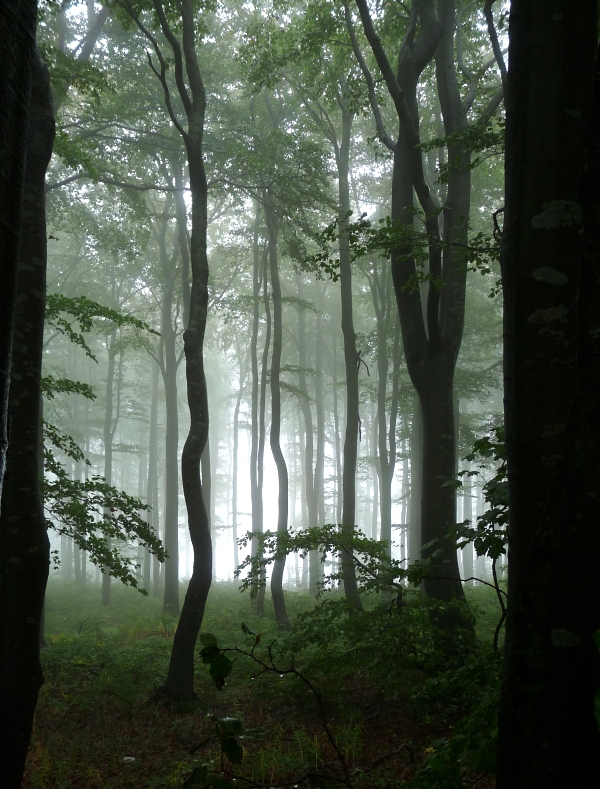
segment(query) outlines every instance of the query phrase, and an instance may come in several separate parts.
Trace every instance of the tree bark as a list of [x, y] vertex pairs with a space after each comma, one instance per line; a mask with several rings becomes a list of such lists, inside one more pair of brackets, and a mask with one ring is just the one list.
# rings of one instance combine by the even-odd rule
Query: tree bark
[[49, 565], [49, 548], [40, 485], [43, 470], [40, 466], [41, 392], [41, 376], [46, 287], [46, 231], [44, 181], [54, 139], [54, 122], [48, 72], [40, 57], [36, 54], [33, 70], [19, 255], [11, 388], [12, 407], [11, 438], [7, 461], [7, 473], [2, 492], [0, 528], [0, 757], [2, 784], [8, 789], [18, 789], [21, 783], [37, 698], [43, 679], [39, 658], [39, 639], [44, 597]]
[[[344, 537], [352, 537], [356, 523], [356, 476], [359, 422], [359, 377], [360, 359], [356, 346], [356, 337], [353, 320], [352, 275], [347, 225], [350, 208], [349, 169], [350, 141], [353, 115], [346, 107], [344, 101], [339, 101], [342, 117], [342, 136], [336, 152], [336, 161], [338, 177], [339, 265], [339, 275], [341, 294], [341, 321], [344, 344], [344, 354], [346, 381], [346, 421], [343, 451], [342, 486], [342, 509], [341, 530]], [[351, 608], [361, 609], [360, 596], [358, 592], [355, 568], [351, 550], [342, 550], [341, 555], [342, 572], [345, 596]]]
[[[268, 233], [269, 266], [273, 304], [273, 347], [271, 359], [270, 384], [271, 390], [271, 415], [270, 446], [278, 473], [278, 513], [277, 530], [278, 534], [288, 533], [288, 474], [287, 465], [281, 447], [280, 433], [281, 429], [281, 401], [280, 374], [283, 334], [281, 289], [278, 264], [278, 231], [277, 218], [267, 205], [265, 211]], [[273, 564], [271, 580], [271, 591], [278, 628], [289, 629], [290, 625], [287, 614], [283, 590], [283, 576], [286, 559], [286, 554], [277, 556]]]
[[195, 700], [197, 696], [194, 687], [194, 652], [212, 580], [212, 545], [208, 513], [205, 504], [200, 476], [200, 461], [208, 438], [209, 418], [207, 392], [203, 353], [208, 307], [208, 286], [209, 268], [207, 252], [207, 232], [208, 222], [207, 199], [208, 189], [204, 161], [203, 139], [206, 108], [206, 93], [197, 57], [193, 5], [191, 0], [181, 0], [181, 42], [176, 36], [168, 21], [161, 0], [153, 0], [158, 19], [173, 56], [176, 87], [187, 118], [187, 129], [183, 128], [172, 106], [166, 78], [166, 63], [156, 39], [143, 25], [133, 9], [128, 6], [128, 11], [153, 45], [161, 67], [155, 70], [163, 86], [167, 108], [172, 121], [182, 137], [187, 152], [191, 198], [191, 226], [190, 251], [191, 286], [188, 323], [183, 334], [190, 426], [182, 453], [182, 482], [188, 517], [189, 532], [194, 552], [193, 568], [174, 638], [166, 681], [160, 692], [169, 698], [181, 700]]
[[[398, 139], [394, 143], [384, 132], [378, 109], [374, 100], [380, 135], [394, 154], [392, 182], [392, 220], [412, 230], [414, 222], [413, 191], [417, 195], [425, 215], [425, 226], [429, 241], [429, 276], [442, 280], [443, 288], [434, 282], [428, 282], [426, 305], [423, 310], [420, 291], [411, 281], [417, 271], [413, 245], [408, 241], [392, 252], [391, 263], [407, 368], [420, 400], [423, 436], [421, 529], [423, 550], [421, 557], [431, 563], [423, 585], [427, 594], [443, 601], [464, 600], [455, 547], [445, 539], [446, 532], [455, 523], [456, 495], [453, 487], [445, 485], [456, 474], [455, 424], [453, 404], [453, 377], [463, 332], [466, 279], [466, 268], [457, 251], [466, 245], [470, 202], [470, 153], [460, 134], [467, 130], [467, 102], [462, 100], [454, 62], [455, 0], [439, 0], [437, 7], [433, 0], [422, 0], [418, 7], [420, 28], [417, 36], [417, 17], [411, 14], [411, 33], [406, 35], [399, 50], [397, 73], [392, 69], [375, 30], [366, 0], [357, 0], [363, 27], [395, 107], [399, 125]], [[440, 230], [439, 204], [427, 186], [419, 143], [419, 116], [417, 89], [421, 74], [434, 55], [438, 93], [447, 141], [449, 170], [446, 196], [442, 208], [443, 234]], [[472, 624], [460, 617], [449, 616], [448, 627], [458, 623], [472, 630]]]
[[500, 708], [497, 789], [557, 789], [566, 785], [587, 786], [596, 774], [600, 741], [593, 702], [600, 682], [600, 662], [593, 636], [600, 628], [600, 588], [598, 582], [600, 475], [598, 456], [600, 377], [600, 222], [600, 71], [598, 61], [598, 7], [593, 0], [574, 4], [559, 0], [550, 13], [543, 0], [513, 0], [510, 17], [506, 139], [506, 197], [502, 258], [505, 348], [505, 409], [509, 498], [509, 572], [504, 671]]
[[161, 262], [162, 295], [161, 312], [161, 370], [165, 393], [166, 428], [165, 433], [165, 483], [164, 534], [165, 548], [168, 555], [164, 565], [164, 596], [163, 605], [165, 613], [175, 615], [179, 614], [179, 527], [178, 514], [179, 492], [178, 455], [179, 431], [177, 377], [178, 364], [176, 345], [176, 327], [173, 322], [173, 310], [175, 279], [176, 275], [172, 261], [169, 257], [166, 246], [166, 235], [168, 224], [168, 217], [164, 216], [161, 222], [161, 226], [157, 235]]
[[0, 11], [0, 105], [2, 109], [0, 116], [0, 247], [3, 257], [3, 284], [0, 290], [0, 493], [4, 477], [8, 444], [10, 372], [15, 303], [19, 239], [26, 158], [32, 73], [35, 55], [35, 37], [37, 2], [33, 0], [15, 0], [3, 5]]

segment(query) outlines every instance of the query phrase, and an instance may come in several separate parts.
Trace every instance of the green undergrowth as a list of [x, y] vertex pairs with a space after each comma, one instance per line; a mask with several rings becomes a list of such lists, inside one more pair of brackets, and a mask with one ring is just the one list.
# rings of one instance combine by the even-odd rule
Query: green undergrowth
[[[431, 627], [432, 609], [417, 593], [406, 593], [403, 606], [372, 596], [361, 614], [349, 613], [339, 591], [322, 597], [317, 606], [305, 592], [285, 594], [293, 631], [278, 634], [269, 603], [264, 617], [257, 617], [248, 595], [240, 593], [234, 584], [214, 584], [209, 600], [202, 632], [213, 634], [233, 665], [220, 692], [198, 655], [194, 674], [199, 704], [168, 707], [148, 704], [150, 694], [165, 678], [176, 619], [163, 613], [160, 600], [114, 584], [111, 606], [102, 607], [100, 586], [79, 588], [54, 581], [48, 587], [45, 634], [48, 647], [41, 651], [46, 682], [41, 692], [24, 787], [28, 789], [132, 789], [214, 785], [233, 774], [254, 784], [276, 787], [297, 779], [302, 787], [343, 786], [340, 759], [326, 734], [324, 720], [347, 767], [354, 789], [406, 786], [452, 788], [470, 785], [493, 786], [484, 775], [492, 771], [499, 663], [490, 646], [499, 612], [494, 590], [480, 587], [467, 589], [468, 600], [477, 617], [478, 642], [460, 637], [449, 643], [446, 634]], [[243, 760], [231, 765], [221, 752], [217, 721], [232, 719], [241, 730], [259, 733], [242, 737]], [[282, 671], [263, 671], [256, 661], [231, 649], [253, 652], [264, 665], [269, 656]]]

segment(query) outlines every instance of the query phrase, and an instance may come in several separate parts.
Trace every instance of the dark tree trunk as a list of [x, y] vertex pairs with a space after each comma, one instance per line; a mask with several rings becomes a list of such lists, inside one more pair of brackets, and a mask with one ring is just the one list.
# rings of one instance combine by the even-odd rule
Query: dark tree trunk
[[[344, 101], [339, 101], [342, 117], [342, 137], [336, 153], [336, 161], [338, 177], [339, 213], [339, 275], [341, 294], [341, 323], [344, 342], [344, 352], [346, 383], [346, 421], [343, 454], [342, 485], [342, 513], [341, 528], [343, 536], [348, 537], [353, 534], [356, 523], [356, 476], [359, 422], [359, 377], [360, 359], [356, 346], [356, 337], [353, 320], [352, 275], [347, 225], [350, 208], [349, 179], [349, 165], [350, 143], [353, 115], [346, 107]], [[342, 550], [341, 558], [344, 592], [348, 603], [354, 608], [361, 608], [361, 603], [357, 585], [355, 568], [351, 550]]]
[[0, 530], [0, 758], [3, 786], [9, 789], [20, 787], [38, 693], [44, 679], [39, 660], [39, 639], [44, 597], [49, 565], [49, 549], [40, 485], [43, 470], [40, 466], [41, 378], [46, 282], [46, 231], [44, 181], [54, 139], [54, 122], [48, 72], [41, 59], [37, 54], [33, 73], [18, 267], [11, 391], [12, 406], [11, 435], [5, 483], [2, 492]]
[[166, 428], [165, 433], [165, 492], [164, 515], [164, 544], [168, 556], [164, 565], [164, 611], [173, 615], [179, 614], [179, 527], [178, 514], [179, 492], [178, 455], [179, 431], [177, 377], [178, 364], [176, 345], [176, 327], [173, 321], [173, 309], [175, 280], [176, 274], [172, 260], [167, 253], [166, 240], [168, 217], [164, 217], [157, 235], [161, 261], [162, 293], [161, 316], [161, 370], [165, 393]]
[[[158, 503], [158, 386], [160, 371], [158, 365], [154, 363], [152, 374], [152, 388], [148, 445], [148, 471], [146, 493], [146, 502], [152, 509], [145, 515], [155, 534], [159, 534]], [[159, 596], [160, 563], [157, 558], [152, 556], [148, 549], [144, 549], [143, 576], [144, 586], [148, 591], [152, 588], [153, 595]], [[151, 573], [153, 569], [153, 578], [151, 587]]]
[[25, 169], [31, 83], [35, 52], [35, 35], [37, 2], [33, 0], [16, 0], [2, 5], [0, 12], [0, 118], [0, 248], [2, 252], [2, 287], [0, 291], [0, 493], [5, 470], [8, 440], [10, 372], [20, 228]]
[[[264, 344], [261, 362], [261, 370], [259, 416], [258, 426], [259, 427], [257, 461], [257, 501], [259, 505], [260, 523], [260, 531], [263, 531], [263, 494], [264, 472], [264, 455], [266, 439], [266, 405], [267, 383], [269, 371], [268, 363], [272, 329], [272, 320], [270, 304], [270, 297], [268, 287], [268, 247], [265, 247], [263, 265], [263, 300], [266, 326]], [[264, 571], [261, 576], [256, 596], [256, 604], [257, 614], [263, 615], [266, 590], [266, 580]]]
[[[183, 139], [187, 154], [191, 196], [191, 226], [190, 253], [191, 285], [188, 323], [183, 334], [186, 365], [187, 394], [190, 416], [190, 427], [182, 452], [182, 482], [188, 518], [189, 531], [194, 553], [193, 569], [174, 638], [166, 681], [160, 692], [168, 697], [181, 700], [193, 700], [197, 698], [194, 686], [194, 652], [212, 580], [212, 545], [209, 519], [204, 499], [200, 474], [201, 457], [208, 438], [209, 421], [207, 391], [203, 352], [208, 306], [208, 285], [209, 269], [207, 251], [207, 183], [203, 153], [203, 140], [206, 105], [206, 94], [197, 57], [194, 12], [192, 0], [181, 0], [181, 42], [176, 36], [167, 19], [161, 0], [154, 0], [154, 5], [162, 31], [168, 42], [175, 64], [177, 90], [187, 117], [187, 129], [183, 128], [172, 106], [165, 74], [166, 66], [162, 53], [158, 54], [162, 69], [159, 75], [165, 94], [165, 98], [170, 117]], [[137, 24], [143, 28], [133, 9], [128, 8]]]
[[502, 259], [505, 317], [505, 386], [507, 458], [509, 493], [509, 579], [503, 683], [500, 708], [497, 789], [555, 789], [566, 786], [591, 786], [596, 780], [600, 739], [593, 704], [600, 680], [600, 660], [593, 636], [600, 628], [600, 586], [598, 582], [600, 475], [597, 438], [600, 433], [600, 328], [600, 71], [598, 61], [598, 6], [594, 0], [574, 4], [561, 0], [554, 4], [551, 15], [543, 0], [513, 0], [511, 9], [506, 138], [506, 199]]
[[[281, 402], [280, 373], [283, 335], [281, 290], [278, 260], [278, 230], [277, 219], [268, 206], [265, 211], [268, 233], [269, 265], [273, 304], [273, 345], [270, 376], [271, 396], [271, 416], [270, 445], [278, 474], [278, 514], [277, 533], [288, 533], [288, 472], [286, 463], [281, 447]], [[271, 592], [278, 626], [283, 629], [289, 629], [290, 625], [286, 610], [283, 588], [283, 574], [287, 555], [283, 554], [274, 560], [271, 581]]]
[[[423, 558], [432, 562], [423, 585], [426, 593], [444, 601], [465, 599], [459, 576], [456, 549], [444, 536], [455, 521], [456, 497], [453, 486], [444, 485], [456, 474], [455, 422], [453, 405], [453, 377], [463, 332], [466, 279], [466, 266], [457, 251], [466, 245], [470, 202], [470, 154], [461, 134], [468, 130], [467, 111], [469, 99], [462, 100], [454, 62], [455, 40], [455, 0], [423, 1], [418, 6], [418, 17], [411, 13], [412, 34], [405, 37], [399, 50], [397, 73], [393, 71], [373, 25], [366, 0], [357, 0], [363, 26], [395, 107], [399, 124], [399, 133], [396, 143], [387, 136], [378, 115], [378, 131], [394, 155], [392, 182], [392, 220], [412, 230], [414, 222], [413, 193], [417, 195], [425, 215], [425, 227], [429, 240], [429, 274], [445, 283], [441, 289], [431, 282], [427, 286], [426, 306], [424, 310], [419, 289], [409, 284], [416, 271], [413, 245], [408, 242], [392, 252], [392, 269], [407, 368], [420, 400], [423, 436], [421, 529], [423, 546], [430, 540], [442, 541], [423, 550]], [[420, 144], [417, 90], [420, 76], [435, 55], [438, 94], [448, 146], [449, 171], [447, 190], [442, 208], [443, 234], [440, 230], [440, 207], [426, 183]], [[451, 615], [447, 623], [472, 627], [467, 619]], [[489, 117], [500, 101], [497, 96], [486, 111]]]

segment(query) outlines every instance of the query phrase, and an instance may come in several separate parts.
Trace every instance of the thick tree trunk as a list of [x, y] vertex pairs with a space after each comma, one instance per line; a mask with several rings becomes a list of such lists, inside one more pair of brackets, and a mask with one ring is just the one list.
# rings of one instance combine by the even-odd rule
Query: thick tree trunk
[[26, 157], [32, 72], [35, 54], [36, 0], [16, 0], [2, 5], [0, 12], [0, 118], [0, 248], [2, 252], [2, 287], [0, 291], [0, 492], [4, 476], [8, 444], [10, 371], [15, 302], [19, 239]]
[[[268, 207], [265, 212], [268, 230], [269, 264], [273, 304], [273, 344], [270, 381], [271, 391], [271, 415], [270, 446], [278, 473], [278, 515], [277, 530], [278, 534], [288, 533], [288, 470], [281, 446], [280, 434], [281, 430], [281, 403], [280, 374], [283, 334], [281, 288], [279, 276], [277, 243], [278, 239], [277, 219]], [[286, 610], [283, 588], [283, 576], [286, 560], [285, 553], [274, 560], [271, 581], [271, 592], [278, 626], [283, 629], [289, 629], [290, 625]]]
[[497, 789], [557, 789], [566, 785], [589, 786], [596, 780], [600, 740], [593, 704], [600, 680], [600, 661], [594, 635], [600, 628], [600, 587], [598, 580], [600, 473], [598, 454], [600, 379], [600, 222], [600, 69], [596, 59], [598, 47], [598, 6], [594, 0], [574, 4], [559, 0], [550, 13], [543, 0], [514, 0], [511, 7], [506, 139], [506, 199], [502, 261], [505, 315], [505, 385], [507, 460], [509, 492], [509, 573], [504, 672], [500, 711]]
[[[386, 139], [394, 154], [392, 182], [392, 220], [411, 229], [414, 225], [413, 192], [417, 194], [425, 215], [425, 226], [429, 239], [429, 274], [444, 281], [443, 289], [429, 282], [425, 310], [422, 305], [420, 291], [409, 283], [416, 271], [413, 245], [408, 242], [392, 252], [392, 271], [408, 371], [419, 396], [423, 417], [422, 541], [437, 540], [442, 554], [433, 561], [433, 575], [425, 583], [426, 591], [446, 601], [453, 599], [464, 600], [464, 593], [459, 581], [456, 549], [445, 539], [445, 532], [455, 519], [456, 498], [454, 489], [446, 484], [456, 473], [452, 382], [463, 331], [466, 276], [466, 267], [457, 254], [467, 241], [470, 192], [470, 156], [461, 134], [467, 131], [467, 103], [462, 101], [454, 62], [455, 0], [423, 0], [419, 7], [419, 35], [406, 36], [399, 50], [397, 74], [393, 72], [374, 27], [366, 0], [357, 0], [364, 29], [395, 106], [399, 123], [399, 135], [396, 143]], [[443, 208], [443, 238], [440, 232], [439, 206], [426, 183], [419, 143], [419, 115], [417, 88], [420, 77], [434, 55], [438, 93], [448, 145], [449, 176]], [[432, 555], [429, 547], [424, 553], [424, 558]]]
[[37, 54], [33, 71], [17, 283], [11, 392], [12, 405], [11, 440], [7, 460], [7, 472], [1, 500], [0, 539], [0, 758], [3, 788], [14, 789], [20, 787], [38, 693], [44, 679], [39, 660], [39, 640], [44, 597], [49, 565], [49, 549], [40, 485], [43, 471], [40, 467], [41, 391], [41, 376], [46, 287], [46, 230], [44, 181], [54, 139], [54, 125], [48, 71]]

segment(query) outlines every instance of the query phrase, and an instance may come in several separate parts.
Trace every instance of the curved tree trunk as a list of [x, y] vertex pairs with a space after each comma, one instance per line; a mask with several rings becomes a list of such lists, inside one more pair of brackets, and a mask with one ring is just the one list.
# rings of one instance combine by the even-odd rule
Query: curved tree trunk
[[41, 377], [46, 285], [46, 230], [44, 181], [54, 139], [54, 122], [48, 72], [41, 59], [37, 54], [33, 71], [17, 283], [17, 301], [15, 314], [11, 393], [12, 405], [11, 438], [7, 461], [7, 473], [2, 492], [0, 526], [0, 732], [0, 759], [3, 786], [9, 789], [20, 787], [38, 693], [44, 680], [39, 660], [39, 642], [44, 596], [49, 567], [49, 548], [40, 485], [43, 470], [40, 466], [41, 394]]
[[[268, 231], [269, 263], [273, 303], [273, 345], [270, 380], [271, 392], [271, 416], [270, 445], [278, 473], [278, 512], [277, 533], [288, 533], [288, 472], [280, 441], [281, 425], [281, 406], [280, 373], [283, 335], [281, 289], [279, 277], [277, 244], [278, 240], [278, 232], [277, 219], [267, 205], [265, 212]], [[285, 553], [274, 560], [271, 581], [271, 590], [277, 624], [281, 629], [289, 629], [290, 625], [286, 610], [283, 588], [283, 575], [286, 559]]]
[[[209, 419], [206, 381], [203, 352], [208, 306], [208, 283], [207, 228], [208, 224], [207, 195], [208, 190], [203, 154], [203, 140], [206, 105], [206, 93], [197, 58], [194, 11], [192, 0], [181, 0], [181, 43], [169, 25], [161, 0], [153, 0], [158, 19], [175, 61], [177, 89], [187, 117], [187, 129], [183, 128], [171, 104], [165, 74], [165, 61], [154, 39], [153, 44], [163, 70], [159, 74], [171, 120], [183, 138], [187, 154], [191, 196], [191, 228], [190, 251], [191, 285], [189, 308], [189, 321], [183, 334], [186, 365], [187, 394], [190, 416], [190, 427], [182, 452], [182, 482], [188, 517], [189, 531], [194, 553], [193, 569], [174, 638], [166, 681], [160, 692], [170, 698], [190, 701], [197, 698], [194, 687], [194, 652], [212, 580], [212, 545], [209, 520], [204, 500], [200, 472], [201, 457], [208, 438]], [[146, 32], [134, 10], [128, 6], [129, 12], [142, 30]]]

